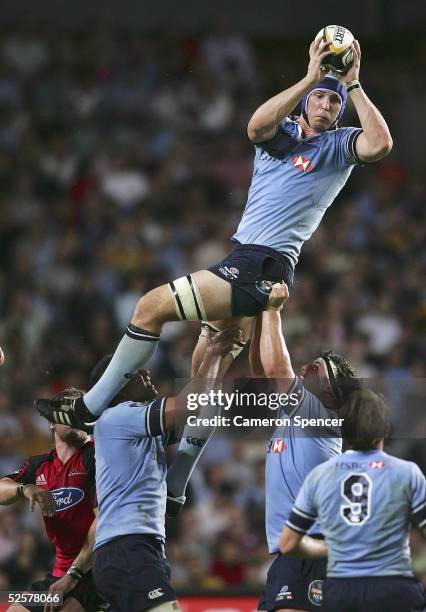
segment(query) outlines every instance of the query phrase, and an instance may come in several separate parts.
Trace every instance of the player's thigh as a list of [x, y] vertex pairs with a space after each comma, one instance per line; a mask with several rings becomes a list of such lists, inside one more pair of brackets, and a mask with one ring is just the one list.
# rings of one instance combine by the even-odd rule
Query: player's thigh
[[191, 275], [194, 283], [196, 283], [197, 287], [202, 299], [207, 320], [211, 321], [231, 317], [231, 300], [232, 288], [230, 283], [220, 278], [208, 270], [203, 270], [195, 272]]
[[150, 291], [139, 300], [136, 306], [131, 322], [135, 325], [153, 332], [159, 332], [165, 322], [184, 319], [188, 320], [215, 319], [229, 317], [231, 313], [231, 288], [230, 284], [207, 270], [202, 270], [189, 275], [192, 285], [184, 278], [165, 284]]
[[244, 317], [239, 316], [235, 317], [229, 317], [214, 321], [208, 321], [217, 328], [221, 330], [231, 326], [235, 326], [242, 331], [242, 341], [245, 342], [249, 340], [251, 336], [253, 328], [255, 317]]

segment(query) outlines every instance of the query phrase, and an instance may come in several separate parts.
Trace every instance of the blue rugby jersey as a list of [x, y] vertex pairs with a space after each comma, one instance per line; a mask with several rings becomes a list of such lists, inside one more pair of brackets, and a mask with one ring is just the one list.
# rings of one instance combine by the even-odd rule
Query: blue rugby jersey
[[[289, 419], [290, 423], [276, 429], [270, 441], [266, 460], [265, 473], [266, 521], [266, 530], [269, 552], [274, 553], [279, 552], [279, 538], [283, 527], [290, 514], [296, 498], [305, 478], [313, 468], [337, 454], [341, 454], [342, 444], [339, 428], [323, 427], [315, 430], [311, 428], [302, 430], [294, 421], [296, 416], [303, 418], [326, 419], [337, 418], [337, 414], [328, 409], [312, 394], [304, 388], [301, 379], [296, 378], [291, 389], [287, 391], [288, 395], [297, 393], [299, 400], [295, 407], [290, 406], [282, 409], [277, 416], [282, 419]], [[319, 533], [319, 525], [315, 525], [310, 533]]]
[[393, 576], [412, 576], [409, 542], [409, 530], [412, 519], [421, 528], [426, 528], [426, 480], [418, 466], [414, 463], [397, 458], [378, 450], [367, 452], [349, 451], [320, 465], [309, 474], [297, 497], [294, 508], [287, 522], [290, 528], [304, 534], [319, 516], [322, 532], [326, 539], [329, 551], [327, 577]]
[[94, 429], [96, 468], [96, 481], [99, 510], [94, 549], [118, 536], [133, 534], [151, 534], [165, 539], [165, 513], [167, 492], [165, 479], [167, 470], [166, 460], [161, 438], [163, 432], [163, 413], [165, 398], [152, 402], [140, 403], [126, 402], [107, 409], [96, 422]]
[[309, 138], [302, 139], [300, 125], [287, 117], [281, 123], [276, 134], [271, 140], [255, 145], [255, 155], [253, 175], [246, 206], [241, 221], [233, 238], [244, 244], [257, 244], [270, 247], [288, 256], [295, 266], [303, 243], [308, 240], [319, 224], [324, 214], [345, 184], [355, 165], [359, 161], [356, 155], [355, 140], [362, 130], [358, 128], [341, 128], [324, 132]]

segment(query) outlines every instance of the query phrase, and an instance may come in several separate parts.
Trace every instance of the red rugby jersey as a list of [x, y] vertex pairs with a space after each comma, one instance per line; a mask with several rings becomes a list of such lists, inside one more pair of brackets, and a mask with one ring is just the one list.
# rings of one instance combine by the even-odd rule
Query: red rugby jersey
[[86, 442], [81, 449], [63, 464], [54, 450], [46, 454], [33, 456], [27, 459], [22, 468], [6, 476], [22, 484], [33, 484], [51, 491], [56, 503], [56, 513], [54, 517], [43, 516], [48, 537], [55, 546], [56, 552], [55, 564], [52, 572], [53, 576], [59, 577], [65, 574], [80, 551], [94, 517], [93, 507], [97, 506], [95, 487], [95, 469], [94, 446], [92, 442]]

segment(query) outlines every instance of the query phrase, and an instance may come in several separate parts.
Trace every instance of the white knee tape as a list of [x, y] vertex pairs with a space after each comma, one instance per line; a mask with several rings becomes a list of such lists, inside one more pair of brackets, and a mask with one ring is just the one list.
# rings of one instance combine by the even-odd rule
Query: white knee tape
[[192, 321], [201, 320], [207, 318], [202, 299], [197, 286], [191, 275], [189, 275], [168, 283], [175, 299], [176, 311], [177, 315], [180, 320], [187, 320]]
[[182, 612], [182, 610], [177, 600], [172, 602], [166, 602], [159, 605], [155, 607], [150, 608], [150, 612]]

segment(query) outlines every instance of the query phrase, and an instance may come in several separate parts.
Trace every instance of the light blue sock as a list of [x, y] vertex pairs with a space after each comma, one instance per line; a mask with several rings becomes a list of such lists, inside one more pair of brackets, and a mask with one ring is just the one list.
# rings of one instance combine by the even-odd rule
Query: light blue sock
[[[206, 445], [216, 429], [214, 426], [190, 426], [186, 424], [182, 432], [181, 440], [179, 444], [176, 456], [168, 469], [166, 478], [168, 495], [175, 498], [178, 498], [185, 495], [187, 485], [193, 471]], [[220, 406], [205, 406], [200, 409], [199, 416], [210, 420], [213, 416], [220, 414]]]
[[108, 407], [110, 402], [120, 390], [128, 381], [127, 373], [133, 374], [149, 360], [153, 354], [157, 346], [159, 340], [159, 336], [130, 324], [129, 325], [112, 358], [107, 368], [102, 376], [96, 384], [83, 396], [83, 400], [87, 408], [93, 415], [98, 416]]

